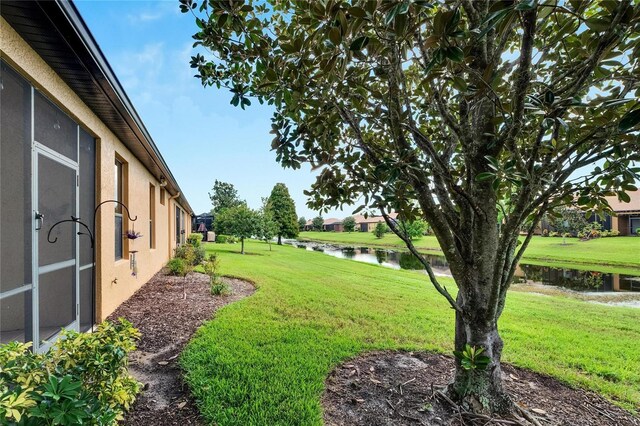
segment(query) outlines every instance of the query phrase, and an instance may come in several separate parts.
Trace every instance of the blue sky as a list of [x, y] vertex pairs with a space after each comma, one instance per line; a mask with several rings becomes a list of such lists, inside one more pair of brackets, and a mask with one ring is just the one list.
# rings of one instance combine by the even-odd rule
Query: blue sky
[[[103, 1], [77, 0], [75, 3], [156, 143], [194, 210], [198, 214], [211, 209], [208, 194], [215, 179], [233, 183], [241, 196], [252, 208], [258, 208], [276, 183], [284, 181], [295, 201], [298, 214], [310, 218], [318, 214], [307, 208], [303, 190], [309, 189], [314, 177], [308, 167], [302, 170], [283, 169], [275, 160], [275, 153], [270, 151], [271, 137], [269, 133], [272, 110], [255, 102], [246, 112], [229, 104], [231, 98], [227, 91], [202, 87], [189, 66], [193, 41], [191, 37], [196, 28], [192, 15], [180, 13], [177, 0], [165, 1]], [[340, 217], [348, 215], [348, 211], [323, 215]]]

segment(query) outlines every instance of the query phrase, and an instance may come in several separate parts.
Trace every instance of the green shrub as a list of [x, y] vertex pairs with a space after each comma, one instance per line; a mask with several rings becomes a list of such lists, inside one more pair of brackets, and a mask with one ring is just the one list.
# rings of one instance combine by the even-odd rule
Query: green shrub
[[555, 231], [553, 231], [549, 233], [549, 236], [552, 237], [558, 237], [559, 235], [559, 233]]
[[13, 342], [0, 346], [0, 423], [5, 424], [37, 425], [41, 424], [70, 425], [84, 424], [113, 425], [123, 418], [123, 413], [129, 409], [141, 385], [127, 373], [127, 354], [135, 349], [135, 342], [140, 333], [126, 320], [120, 319], [118, 323], [103, 322], [94, 333], [80, 333], [72, 331], [63, 331], [63, 335], [46, 354], [36, 354], [29, 351], [31, 343]]
[[218, 276], [219, 260], [216, 253], [212, 253], [207, 260], [202, 263], [204, 273], [210, 277]]
[[210, 279], [210, 289], [212, 295], [218, 295], [225, 296], [231, 293], [230, 289], [228, 285], [221, 281], [221, 277], [219, 273], [219, 260], [216, 254], [210, 254], [208, 259], [203, 263], [203, 267], [204, 273], [208, 275]]
[[212, 295], [223, 296], [227, 296], [231, 294], [231, 290], [227, 284], [219, 280], [220, 279], [214, 280], [212, 278], [210, 285], [211, 293]]
[[374, 233], [375, 237], [380, 239], [384, 237], [385, 233], [388, 232], [388, 227], [385, 222], [384, 224], [383, 222], [378, 222], [375, 227], [374, 229]]
[[204, 247], [198, 243], [198, 245], [196, 246], [189, 244], [184, 244], [176, 248], [174, 254], [176, 258], [180, 258], [185, 260], [188, 265], [196, 266], [201, 264], [204, 260], [206, 256], [206, 252]]
[[617, 230], [611, 230], [610, 232], [610, 236], [615, 237], [619, 236], [620, 234], [621, 233]]
[[169, 275], [180, 276], [185, 276], [187, 272], [187, 266], [185, 260], [179, 257], [175, 257], [168, 262], [167, 265]]
[[238, 239], [235, 237], [230, 235], [226, 235], [218, 234], [220, 235], [216, 235], [216, 237], [215, 242], [224, 244], [225, 243], [233, 244], [237, 243]]
[[187, 244], [188, 244], [195, 247], [199, 247], [201, 244], [203, 237], [203, 235], [199, 233], [192, 233], [188, 235], [187, 240]]

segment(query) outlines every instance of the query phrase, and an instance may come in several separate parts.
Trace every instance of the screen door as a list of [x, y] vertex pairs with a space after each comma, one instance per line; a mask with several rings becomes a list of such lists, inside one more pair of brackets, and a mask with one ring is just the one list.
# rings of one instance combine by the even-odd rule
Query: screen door
[[48, 150], [36, 148], [35, 157], [37, 176], [34, 180], [36, 198], [34, 219], [37, 236], [37, 316], [38, 350], [46, 350], [52, 341], [62, 328], [78, 330], [78, 313], [77, 224], [72, 222], [63, 223], [57, 226], [49, 233], [54, 224], [60, 221], [77, 217], [77, 165], [62, 156]]

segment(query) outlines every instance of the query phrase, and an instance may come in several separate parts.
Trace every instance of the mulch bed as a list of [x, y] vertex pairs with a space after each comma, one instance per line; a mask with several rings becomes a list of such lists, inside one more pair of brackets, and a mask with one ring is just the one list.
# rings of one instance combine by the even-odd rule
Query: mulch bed
[[190, 274], [187, 278], [167, 276], [159, 272], [107, 318], [111, 320], [121, 317], [128, 319], [142, 333], [136, 349], [130, 356], [130, 373], [144, 384], [144, 388], [124, 420], [124, 425], [200, 425], [204, 424], [186, 385], [182, 380], [182, 375], [177, 360], [179, 355], [198, 327], [211, 318], [217, 309], [252, 294], [254, 290], [253, 284], [234, 278], [223, 278], [232, 291], [231, 296], [211, 296], [208, 276], [197, 273]]
[[[498, 419], [480, 419], [470, 420], [458, 414], [451, 405], [432, 388], [432, 384], [445, 386], [452, 379], [454, 370], [453, 358], [431, 353], [375, 352], [354, 359], [336, 368], [327, 379], [325, 392], [322, 399], [325, 424], [333, 426], [432, 425], [501, 425], [510, 424]], [[572, 389], [552, 378], [508, 365], [503, 365], [504, 383], [516, 403], [536, 417], [541, 425], [594, 426], [608, 425], [623, 426], [640, 426], [640, 420], [594, 393], [578, 389]], [[522, 419], [522, 424], [528, 424]]]

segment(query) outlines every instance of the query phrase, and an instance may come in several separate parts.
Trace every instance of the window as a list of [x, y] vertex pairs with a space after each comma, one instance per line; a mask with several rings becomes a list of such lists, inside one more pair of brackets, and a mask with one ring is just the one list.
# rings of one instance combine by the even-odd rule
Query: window
[[[115, 203], [115, 260], [123, 259], [124, 243], [124, 237], [123, 220], [122, 207], [119, 203]], [[123, 202], [123, 163], [117, 159], [115, 161], [115, 179], [114, 177], [115, 188], [114, 201]]]
[[185, 218], [185, 212], [182, 210], [180, 210], [181, 215], [180, 216], [180, 221], [181, 237], [180, 241], [183, 245], [186, 241], [186, 237]]
[[161, 188], [160, 191], [160, 204], [164, 206], [165, 204], [165, 194], [166, 192], [164, 188]]
[[181, 240], [180, 218], [180, 209], [176, 204], [175, 211], [175, 237], [176, 245], [179, 245]]
[[155, 217], [155, 186], [152, 184], [150, 184], [149, 189], [149, 247], [154, 250], [156, 246]]

